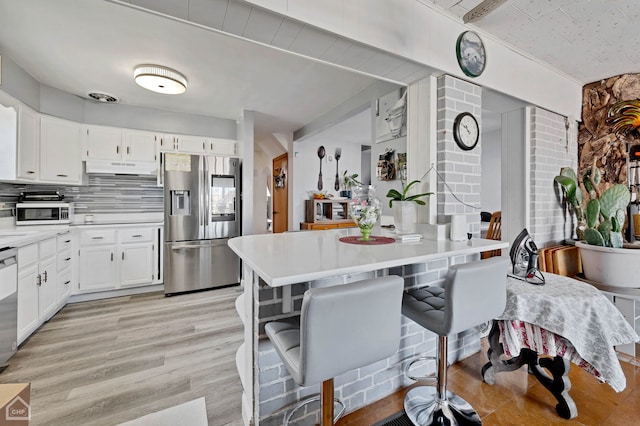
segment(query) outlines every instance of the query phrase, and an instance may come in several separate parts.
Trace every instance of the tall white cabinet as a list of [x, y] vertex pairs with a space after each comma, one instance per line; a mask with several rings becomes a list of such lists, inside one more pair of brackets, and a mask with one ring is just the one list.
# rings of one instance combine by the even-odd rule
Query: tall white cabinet
[[36, 111], [23, 104], [19, 105], [18, 132], [18, 150], [17, 177], [21, 179], [34, 181], [39, 179], [39, 169], [40, 171], [39, 160], [40, 116]]
[[47, 182], [69, 184], [82, 184], [82, 163], [80, 149], [80, 124], [70, 121], [50, 116], [42, 115], [40, 119], [40, 179]]

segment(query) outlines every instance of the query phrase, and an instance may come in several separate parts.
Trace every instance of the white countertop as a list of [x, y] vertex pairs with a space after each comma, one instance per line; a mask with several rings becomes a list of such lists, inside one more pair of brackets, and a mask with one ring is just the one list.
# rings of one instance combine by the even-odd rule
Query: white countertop
[[0, 248], [13, 247], [22, 247], [69, 231], [69, 225], [53, 225], [51, 226], [38, 226], [37, 229], [32, 229], [35, 227], [28, 227], [28, 229], [23, 229], [18, 227], [10, 228], [0, 228]]
[[100, 228], [110, 226], [121, 228], [127, 228], [143, 226], [163, 226], [162, 220], [157, 221], [157, 216], [135, 217], [130, 216], [126, 217], [111, 217], [117, 221], [113, 222], [109, 221], [107, 216], [103, 215], [100, 219], [100, 222], [87, 223], [47, 225], [24, 225], [16, 226], [14, 217], [0, 220], [0, 249], [10, 247], [23, 247], [28, 245], [72, 230], [76, 228], [86, 229], [87, 228]]
[[[356, 245], [339, 242], [340, 237], [359, 234], [358, 227], [332, 230], [291, 232], [277, 234], [263, 234], [237, 237], [229, 240], [229, 247], [270, 286], [276, 287], [338, 275], [365, 272], [453, 256], [471, 254], [489, 250], [503, 249], [509, 246], [507, 242], [474, 238], [468, 241], [433, 240], [423, 239], [417, 242], [396, 243], [380, 245]], [[376, 227], [371, 235], [386, 236], [394, 236], [391, 232]]]

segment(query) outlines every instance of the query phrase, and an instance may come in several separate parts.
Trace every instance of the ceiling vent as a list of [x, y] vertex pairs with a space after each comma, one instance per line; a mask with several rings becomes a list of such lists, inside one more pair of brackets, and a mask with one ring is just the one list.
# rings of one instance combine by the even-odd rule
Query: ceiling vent
[[92, 99], [100, 102], [107, 103], [117, 103], [118, 99], [115, 97], [107, 94], [96, 92], [92, 92], [87, 95]]

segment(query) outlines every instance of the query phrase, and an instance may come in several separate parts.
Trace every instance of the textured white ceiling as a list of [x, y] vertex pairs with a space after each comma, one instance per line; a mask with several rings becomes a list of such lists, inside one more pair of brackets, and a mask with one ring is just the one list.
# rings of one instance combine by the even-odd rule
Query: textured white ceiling
[[[621, 74], [640, 71], [640, 32], [637, 27], [640, 17], [640, 1], [636, 0], [509, 0], [480, 20], [471, 24], [481, 30], [492, 35], [519, 50], [546, 63], [572, 77], [582, 84]], [[480, 0], [419, 0], [425, 3], [431, 3], [462, 19], [463, 15], [482, 1]]]

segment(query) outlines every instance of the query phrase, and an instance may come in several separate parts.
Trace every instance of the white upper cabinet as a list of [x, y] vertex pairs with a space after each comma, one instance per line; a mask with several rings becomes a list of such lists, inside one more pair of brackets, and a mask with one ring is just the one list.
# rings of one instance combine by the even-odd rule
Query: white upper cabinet
[[236, 156], [236, 141], [229, 139], [211, 138], [210, 141], [210, 152], [213, 154], [221, 155]]
[[17, 175], [18, 179], [31, 180], [39, 180], [39, 139], [40, 115], [34, 110], [23, 104], [19, 105], [18, 132], [18, 152]]
[[93, 160], [114, 160], [154, 162], [157, 158], [157, 150], [158, 138], [155, 133], [102, 126], [94, 126], [90, 125], [86, 126], [87, 144], [86, 158]]
[[158, 146], [160, 138], [158, 135], [152, 132], [148, 132], [124, 129], [124, 148], [126, 159], [133, 161], [156, 161], [157, 159]]
[[40, 119], [40, 181], [53, 183], [82, 184], [82, 167], [80, 141], [81, 128], [79, 123], [48, 116], [42, 115]]
[[3, 155], [0, 155], [0, 179], [5, 180], [15, 180], [16, 170], [16, 155], [17, 133], [17, 106], [14, 100], [0, 92], [0, 151]]
[[106, 127], [102, 126], [86, 126], [87, 144], [87, 150], [86, 155], [88, 159], [111, 160], [118, 160], [122, 158], [121, 148], [123, 139], [123, 130], [119, 128]]
[[231, 139], [213, 138], [201, 136], [181, 135], [163, 135], [160, 146], [160, 151], [167, 151], [196, 154], [201, 154], [224, 155], [231, 156], [236, 155], [236, 141]]

